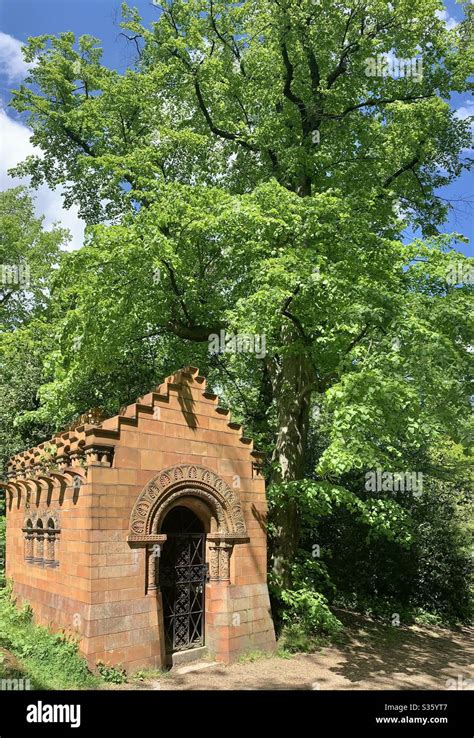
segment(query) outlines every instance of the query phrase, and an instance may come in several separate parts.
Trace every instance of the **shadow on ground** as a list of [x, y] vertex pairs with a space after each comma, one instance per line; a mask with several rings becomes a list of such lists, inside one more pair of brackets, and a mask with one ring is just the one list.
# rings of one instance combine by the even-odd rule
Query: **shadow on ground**
[[262, 658], [250, 663], [238, 663], [228, 666], [217, 664], [185, 674], [172, 671], [160, 680], [159, 690], [237, 689], [255, 690], [310, 689], [374, 689], [474, 689], [474, 628], [447, 629], [436, 627], [396, 627], [345, 611], [338, 613], [346, 627], [339, 644], [326, 647], [313, 654], [299, 654], [287, 659], [275, 657]]
[[464, 681], [474, 677], [474, 628], [447, 629], [435, 627], [393, 626], [371, 620], [349, 612], [339, 612], [338, 616], [343, 621], [346, 628], [340, 648], [345, 657], [343, 662], [332, 669], [333, 673], [348, 681], [355, 686], [360, 682], [396, 680], [398, 688], [422, 687], [448, 688], [452, 683], [445, 684], [450, 679], [464, 676]]

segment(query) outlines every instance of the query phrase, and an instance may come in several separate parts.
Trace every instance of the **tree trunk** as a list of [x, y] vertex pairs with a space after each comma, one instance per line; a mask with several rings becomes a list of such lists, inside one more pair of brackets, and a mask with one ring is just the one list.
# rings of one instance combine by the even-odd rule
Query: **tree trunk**
[[[307, 442], [309, 426], [310, 394], [307, 389], [311, 384], [314, 372], [307, 358], [295, 343], [291, 328], [285, 329], [285, 342], [288, 346], [288, 352], [283, 355], [278, 363], [274, 360], [269, 367], [272, 380], [273, 393], [278, 413], [278, 430], [273, 460], [278, 465], [271, 481], [277, 484], [296, 481], [304, 477]], [[285, 588], [291, 587], [292, 581], [291, 569], [299, 546], [300, 524], [297, 500], [283, 494], [282, 503], [275, 511], [274, 520], [277, 533], [274, 550], [273, 569], [278, 583]]]

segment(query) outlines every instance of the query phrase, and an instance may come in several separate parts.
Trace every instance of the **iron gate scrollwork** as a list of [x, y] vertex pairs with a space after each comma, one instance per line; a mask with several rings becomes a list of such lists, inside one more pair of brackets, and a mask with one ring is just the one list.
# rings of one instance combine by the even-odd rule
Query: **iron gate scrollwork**
[[[160, 585], [163, 601], [163, 609], [166, 649], [167, 653], [204, 646], [204, 620], [205, 608], [204, 604], [205, 586], [208, 575], [208, 570], [205, 560], [205, 532], [194, 532], [186, 531], [186, 527], [195, 527], [183, 525], [180, 532], [167, 530], [167, 540], [163, 547], [160, 562]], [[181, 519], [185, 521], [186, 516], [181, 513]]]

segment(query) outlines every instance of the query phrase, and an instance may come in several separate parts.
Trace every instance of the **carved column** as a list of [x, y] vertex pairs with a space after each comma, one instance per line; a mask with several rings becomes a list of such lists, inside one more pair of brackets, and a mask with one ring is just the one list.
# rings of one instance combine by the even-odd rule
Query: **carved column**
[[157, 565], [158, 551], [155, 547], [161, 544], [152, 543], [147, 546], [148, 568], [147, 591], [148, 593], [152, 592], [156, 592], [158, 588], [157, 577], [158, 567]]
[[46, 531], [46, 555], [44, 565], [48, 567], [55, 567], [55, 545], [56, 531], [52, 529]]
[[232, 551], [233, 546], [231, 543], [223, 542], [219, 544], [219, 581], [230, 581], [230, 559]]
[[210, 555], [209, 567], [210, 581], [219, 581], [219, 572], [220, 568], [219, 563], [219, 543], [212, 541], [209, 546], [209, 557]]
[[42, 566], [44, 563], [44, 530], [41, 528], [36, 528], [36, 536], [34, 542], [35, 553], [34, 558], [34, 563], [38, 564]]

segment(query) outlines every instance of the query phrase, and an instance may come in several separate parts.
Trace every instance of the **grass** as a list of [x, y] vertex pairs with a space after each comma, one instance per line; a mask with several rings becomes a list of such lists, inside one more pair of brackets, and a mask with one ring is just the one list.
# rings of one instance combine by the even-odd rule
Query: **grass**
[[144, 669], [136, 671], [129, 675], [128, 681], [133, 682], [142, 682], [155, 681], [161, 679], [167, 678], [171, 675], [169, 671], [164, 671], [160, 669], [155, 669], [151, 668], [149, 669]]
[[71, 689], [95, 689], [101, 685], [102, 679], [90, 671], [85, 660], [78, 652], [78, 644], [76, 640], [66, 635], [53, 633], [46, 628], [33, 623], [31, 610], [26, 605], [19, 610], [12, 601], [10, 588], [6, 587], [0, 590], [0, 678], [29, 678], [32, 689], [56, 690]]
[[241, 655], [238, 660], [238, 663], [242, 664], [251, 663], [274, 656], [274, 654], [270, 652], [261, 651], [261, 650], [256, 649], [254, 650], [250, 650], [242, 654]]
[[341, 636], [340, 633], [331, 637], [327, 635], [323, 635], [310, 632], [300, 624], [296, 623], [289, 625], [285, 625], [282, 629], [278, 641], [278, 646], [277, 655], [282, 658], [288, 658], [292, 655], [299, 653], [312, 653], [319, 650], [325, 646], [338, 642]]
[[11, 596], [11, 587], [0, 587], [0, 679], [18, 679], [29, 680], [29, 688], [43, 690], [55, 690], [111, 688], [115, 684], [147, 682], [153, 680], [165, 678], [169, 674], [158, 669], [146, 669], [127, 675], [121, 665], [110, 666], [97, 662], [97, 674], [90, 671], [86, 661], [79, 653], [77, 640], [65, 634], [52, 633], [47, 627], [33, 624], [31, 609], [27, 606], [17, 608]]

